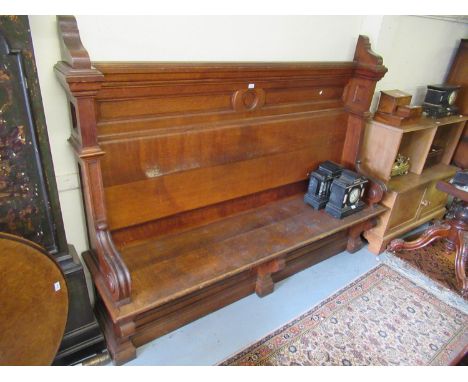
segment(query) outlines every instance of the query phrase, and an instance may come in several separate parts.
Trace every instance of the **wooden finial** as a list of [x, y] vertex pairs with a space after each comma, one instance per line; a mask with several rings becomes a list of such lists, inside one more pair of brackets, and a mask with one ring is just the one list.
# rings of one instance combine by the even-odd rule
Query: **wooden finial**
[[91, 61], [88, 53], [82, 44], [77, 24], [76, 18], [73, 16], [67, 16], [61, 15], [57, 17], [58, 30], [61, 46], [62, 57], [73, 69], [91, 69]]
[[359, 35], [358, 41], [356, 47], [355, 53], [354, 60], [359, 62], [364, 63], [375, 66], [383, 64], [383, 60], [381, 56], [372, 51], [371, 45], [369, 37], [363, 35]]
[[343, 99], [346, 111], [350, 112], [350, 117], [348, 121], [348, 128], [341, 162], [348, 168], [354, 168], [357, 161], [364, 130], [367, 122], [371, 115], [369, 111], [377, 82], [385, 75], [387, 69], [383, 64], [382, 57], [372, 51], [370, 42], [367, 36], [360, 35], [356, 47], [354, 58], [355, 67], [353, 76], [345, 88], [343, 95]]
[[370, 41], [368, 37], [363, 35], [359, 35], [358, 41], [356, 47], [354, 58], [358, 68], [363, 68], [379, 73], [380, 77], [381, 77], [387, 72], [387, 68], [383, 64], [383, 60], [381, 56], [377, 54], [372, 50]]

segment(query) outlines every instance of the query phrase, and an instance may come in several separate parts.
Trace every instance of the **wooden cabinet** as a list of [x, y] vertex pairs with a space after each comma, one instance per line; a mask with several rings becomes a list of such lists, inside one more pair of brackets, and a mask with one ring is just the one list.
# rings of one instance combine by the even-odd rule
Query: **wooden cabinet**
[[[454, 84], [462, 86], [456, 101], [456, 104], [459, 108], [460, 113], [468, 116], [468, 39], [462, 39], [449, 71], [445, 82], [449, 84]], [[456, 149], [453, 159], [453, 163], [458, 166], [465, 169], [468, 168], [468, 128], [465, 128], [463, 135]]]
[[[360, 156], [362, 169], [367, 173], [386, 182], [388, 189], [382, 201], [389, 210], [380, 216], [376, 227], [366, 231], [364, 235], [369, 242], [369, 249], [376, 254], [381, 253], [386, 247], [389, 241], [434, 218], [439, 218], [444, 215], [447, 195], [436, 189], [437, 181], [450, 179], [455, 173], [457, 168], [449, 164], [468, 117], [462, 116], [452, 116], [436, 120], [427, 118], [423, 118], [416, 123], [401, 127], [396, 127], [373, 121], [367, 126]], [[409, 172], [405, 175], [391, 177], [391, 170], [398, 153], [410, 158], [410, 165]]]
[[416, 219], [425, 193], [425, 187], [418, 187], [403, 193], [395, 193], [394, 203], [392, 207], [392, 212], [389, 217], [389, 220], [387, 225], [389, 230], [393, 230]]

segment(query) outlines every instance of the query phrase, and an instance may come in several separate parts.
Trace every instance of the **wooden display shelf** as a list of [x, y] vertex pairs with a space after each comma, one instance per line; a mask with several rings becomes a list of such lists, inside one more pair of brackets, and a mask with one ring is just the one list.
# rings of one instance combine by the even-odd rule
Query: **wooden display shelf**
[[405, 175], [393, 177], [387, 184], [389, 191], [397, 192], [402, 193], [409, 190], [432, 181], [440, 179], [444, 179], [452, 176], [457, 169], [455, 166], [448, 165], [440, 163], [433, 166], [428, 169], [423, 170], [423, 171], [420, 175], [412, 173], [409, 173]]
[[443, 152], [441, 153], [439, 163], [449, 164], [464, 127], [467, 116], [450, 116], [436, 120], [424, 117], [415, 123], [400, 127], [396, 127], [373, 121], [369, 125], [365, 133], [363, 148], [361, 152], [361, 166], [368, 174], [388, 182], [391, 178], [391, 170], [397, 155], [401, 154], [410, 158], [410, 173], [421, 174], [427, 164], [427, 159], [431, 148], [434, 144], [442, 148]]
[[468, 116], [460, 115], [456, 115], [452, 116], [449, 116], [437, 119], [425, 117], [425, 116], [421, 117], [418, 121], [407, 125], [401, 126], [395, 126], [387, 125], [383, 123], [376, 121], [372, 121], [373, 124], [380, 125], [385, 128], [390, 130], [394, 130], [402, 133], [406, 133], [434, 128], [435, 127], [448, 125], [461, 122], [468, 120]]
[[437, 146], [442, 148], [443, 153], [440, 162], [445, 164], [449, 164], [452, 158], [464, 128], [466, 119], [462, 121], [454, 122], [455, 125], [449, 124], [440, 124], [437, 129], [433, 142]]

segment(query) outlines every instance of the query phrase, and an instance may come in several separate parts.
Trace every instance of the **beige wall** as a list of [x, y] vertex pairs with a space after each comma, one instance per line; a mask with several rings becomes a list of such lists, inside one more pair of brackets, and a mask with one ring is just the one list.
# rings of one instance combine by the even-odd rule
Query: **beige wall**
[[67, 141], [70, 134], [71, 125], [67, 99], [65, 93], [55, 77], [53, 67], [60, 58], [60, 49], [57, 34], [55, 16], [30, 16], [29, 18], [41, 91], [53, 160], [66, 234], [68, 242], [74, 245], [80, 255], [87, 247], [84, 217], [77, 173], [77, 166], [74, 159], [71, 147]]
[[442, 83], [448, 70], [461, 38], [468, 38], [468, 24], [444, 21], [432, 18], [404, 16], [385, 16], [382, 21], [381, 28], [375, 43], [375, 51], [382, 55], [388, 71], [384, 78], [378, 83], [377, 90], [392, 89], [398, 89], [406, 91], [413, 95], [412, 104], [420, 105], [423, 101], [426, 91], [426, 84]]
[[[94, 61], [106, 60], [219, 61], [295, 61], [314, 60], [331, 61], [352, 59], [357, 36], [361, 34], [369, 34], [374, 51], [382, 55], [389, 71], [379, 85], [379, 89], [398, 88], [416, 94], [419, 102], [426, 84], [442, 82], [449, 63], [458, 44], [459, 38], [468, 38], [468, 26], [463, 24], [420, 17], [394, 16], [227, 16], [220, 17], [182, 16], [166, 17], [162, 16], [78, 16], [78, 21], [83, 43]], [[70, 120], [65, 95], [53, 73], [53, 65], [60, 59], [60, 55], [54, 16], [29, 16], [51, 147], [68, 242], [74, 245], [80, 253], [86, 249], [86, 236], [76, 166], [67, 140], [70, 129]]]

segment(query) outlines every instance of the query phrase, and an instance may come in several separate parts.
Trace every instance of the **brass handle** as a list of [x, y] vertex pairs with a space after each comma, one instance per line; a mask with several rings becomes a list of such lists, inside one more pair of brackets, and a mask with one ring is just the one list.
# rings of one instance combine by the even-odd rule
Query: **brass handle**
[[421, 203], [422, 206], [426, 207], [431, 204], [431, 202], [427, 200], [422, 200]]

